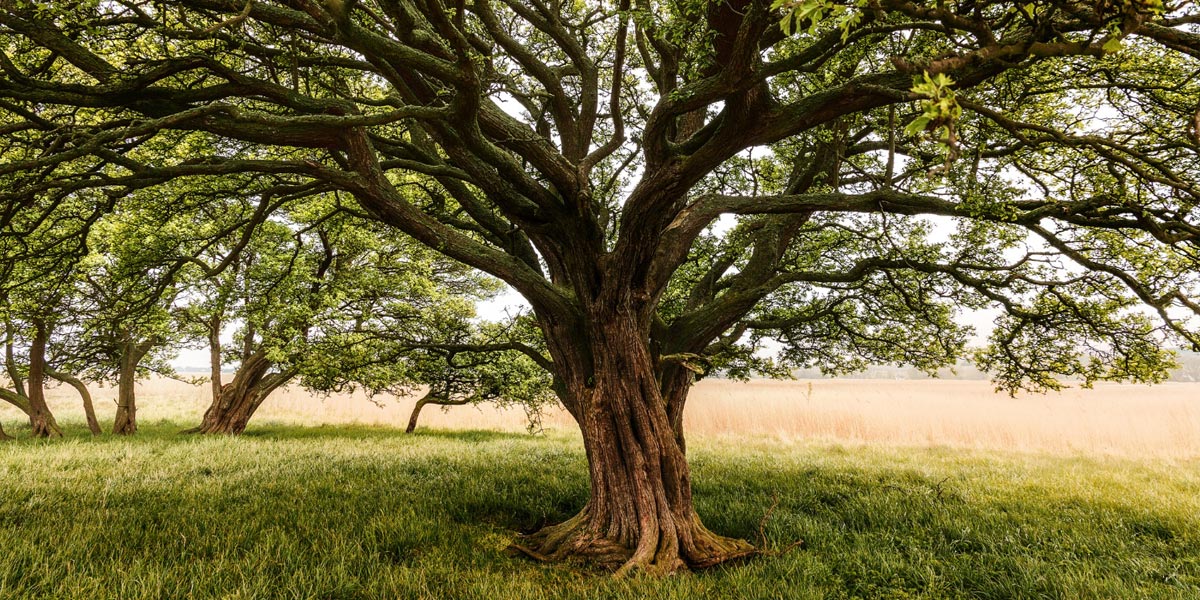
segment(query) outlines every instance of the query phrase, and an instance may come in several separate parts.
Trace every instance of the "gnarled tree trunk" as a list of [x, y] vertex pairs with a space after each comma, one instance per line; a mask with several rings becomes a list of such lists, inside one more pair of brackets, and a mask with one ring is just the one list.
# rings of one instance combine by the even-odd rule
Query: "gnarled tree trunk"
[[35, 331], [29, 353], [29, 362], [28, 396], [29, 408], [28, 414], [33, 435], [37, 437], [58, 437], [62, 435], [61, 430], [57, 424], [45, 400], [45, 382], [46, 372], [45, 355], [48, 338], [48, 328], [43, 320], [33, 320]]
[[98, 422], [94, 409], [93, 401], [90, 392], [82, 381], [75, 377], [68, 374], [52, 370], [47, 370], [46, 374], [54, 379], [72, 386], [80, 395], [88, 427], [92, 435], [98, 435], [102, 434], [102, 429]]
[[[693, 507], [689, 466], [672, 417], [668, 414], [648, 342], [648, 320], [621, 311], [600, 311], [587, 319], [586, 332], [589, 355], [583, 359], [591, 363], [566, 368], [588, 376], [564, 376], [582, 433], [589, 465], [590, 497], [580, 513], [562, 524], [552, 525], [524, 538], [513, 547], [541, 560], [578, 558], [623, 572], [633, 569], [662, 573], [689, 568], [702, 568], [757, 552], [748, 542], [718, 535], [705, 528]], [[573, 359], [566, 351], [554, 355], [559, 364]]]
[[199, 426], [185, 431], [185, 433], [220, 434], [238, 434], [243, 433], [249, 420], [267, 397], [275, 390], [291, 378], [291, 373], [268, 373], [272, 365], [263, 351], [259, 350], [248, 356], [242, 363], [231, 382], [222, 386], [220, 393], [207, 410]]

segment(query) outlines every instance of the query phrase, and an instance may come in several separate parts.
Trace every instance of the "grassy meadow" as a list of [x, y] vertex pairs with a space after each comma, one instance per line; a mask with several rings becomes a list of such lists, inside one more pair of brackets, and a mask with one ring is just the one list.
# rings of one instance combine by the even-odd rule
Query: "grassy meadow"
[[[158, 380], [142, 390], [141, 433], [132, 439], [86, 437], [73, 395], [55, 389], [51, 404], [69, 430], [66, 440], [21, 440], [0, 446], [0, 598], [780, 598], [1200, 598], [1200, 459], [1197, 416], [1188, 403], [1200, 386], [1117, 387], [1052, 396], [995, 397], [982, 382], [833, 381], [704, 384], [696, 393], [689, 418], [697, 510], [712, 529], [776, 549], [804, 540], [798, 549], [708, 571], [659, 579], [636, 577], [622, 580], [567, 565], [548, 566], [509, 556], [503, 551], [517, 533], [569, 517], [587, 498], [586, 466], [577, 435], [551, 414], [544, 435], [522, 434], [523, 415], [462, 407], [444, 413], [428, 408], [418, 435], [400, 432], [409, 407], [402, 398], [375, 405], [360, 397], [315, 398], [293, 389], [270, 400], [242, 438], [179, 436], [203, 411], [206, 389]], [[9, 433], [26, 434], [7, 408], [0, 415]], [[103, 389], [96, 399], [106, 426], [112, 411]]]

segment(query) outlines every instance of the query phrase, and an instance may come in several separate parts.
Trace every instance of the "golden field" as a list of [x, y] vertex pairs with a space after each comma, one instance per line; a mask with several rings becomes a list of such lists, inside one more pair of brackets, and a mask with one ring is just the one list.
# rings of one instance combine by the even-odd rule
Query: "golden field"
[[[954, 380], [821, 379], [788, 381], [757, 380], [746, 383], [705, 379], [694, 389], [686, 415], [689, 436], [703, 436], [772, 438], [788, 442], [812, 441], [893, 446], [934, 446], [1052, 453], [1174, 458], [1200, 457], [1200, 383], [1170, 383], [1154, 386], [1102, 384], [1090, 390], [1074, 388], [1057, 393], [1010, 396], [994, 393], [990, 382]], [[294, 387], [281, 390], [267, 400], [252, 422], [313, 425], [350, 423], [403, 427], [416, 397], [376, 397], [373, 401], [360, 393], [322, 396]], [[139, 422], [197, 423], [209, 401], [209, 386], [156, 378], [139, 386]], [[490, 406], [441, 408], [429, 405], [422, 414], [421, 426], [438, 428], [524, 430], [526, 421], [521, 410], [499, 410]], [[49, 401], [59, 420], [79, 427], [83, 419], [78, 397], [70, 387], [50, 388]], [[101, 423], [108, 427], [115, 409], [115, 390], [96, 386], [93, 390]], [[543, 420], [547, 428], [574, 428], [566, 413], [554, 411]], [[13, 407], [2, 406], [0, 417], [10, 428], [21, 416]]]

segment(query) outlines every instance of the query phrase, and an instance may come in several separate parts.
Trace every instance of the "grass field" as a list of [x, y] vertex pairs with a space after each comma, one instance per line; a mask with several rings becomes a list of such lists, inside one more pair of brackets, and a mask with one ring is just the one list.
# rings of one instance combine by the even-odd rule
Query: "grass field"
[[800, 549], [706, 572], [659, 579], [618, 580], [577, 568], [536, 564], [503, 553], [514, 533], [568, 517], [586, 498], [585, 464], [576, 439], [560, 432], [542, 436], [494, 432], [437, 432], [406, 436], [392, 429], [359, 426], [258, 428], [242, 439], [175, 436], [175, 424], [145, 427], [136, 439], [26, 441], [0, 446], [0, 598], [481, 598], [1200, 598], [1200, 465], [1190, 461], [1065, 458], [996, 452], [754, 441], [737, 443], [702, 437], [691, 445], [698, 512], [716, 531], [759, 541], [762, 516], [779, 501], [762, 530], [769, 548], [804, 539]]
[[[175, 433], [196, 422], [205, 405], [206, 388], [159, 380], [142, 389], [141, 432], [133, 439], [85, 436], [77, 399], [65, 389], [53, 390], [52, 405], [69, 430], [66, 440], [22, 440], [0, 446], [0, 598], [322, 598], [883, 598], [1165, 598], [1200, 598], [1200, 429], [1194, 384], [1154, 387], [1110, 386], [1052, 396], [995, 397], [984, 382], [824, 381], [805, 382], [703, 383], [688, 408], [697, 510], [712, 529], [776, 549], [803, 539], [798, 550], [670, 579], [619, 579], [569, 566], [547, 566], [508, 556], [503, 551], [516, 533], [569, 517], [586, 501], [586, 468], [577, 434], [554, 414], [544, 435], [521, 434], [522, 414], [482, 409], [429, 410], [422, 422], [436, 427], [408, 437], [395, 428], [406, 420], [409, 402], [393, 399], [378, 407], [360, 396], [318, 399], [293, 389], [271, 399], [243, 438], [199, 438]], [[111, 392], [97, 390], [102, 421], [111, 420]], [[13, 411], [0, 411], [9, 432], [26, 436]]]

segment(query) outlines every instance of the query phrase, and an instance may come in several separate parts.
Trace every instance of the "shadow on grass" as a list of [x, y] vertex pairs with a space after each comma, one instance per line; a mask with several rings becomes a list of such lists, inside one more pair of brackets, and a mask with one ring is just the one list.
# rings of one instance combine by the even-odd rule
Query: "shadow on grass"
[[[365, 588], [383, 589], [415, 572], [413, 585], [430, 586], [430, 573], [458, 579], [467, 571], [506, 582], [558, 572], [510, 558], [501, 551], [513, 532], [527, 532], [571, 517], [587, 500], [587, 470], [580, 448], [566, 440], [503, 432], [421, 430], [410, 436], [395, 428], [367, 426], [301, 427], [264, 424], [246, 433], [246, 438], [296, 441], [248, 451], [239, 445], [219, 459], [179, 445], [170, 460], [149, 463], [146, 473], [128, 473], [116, 464], [97, 467], [98, 485], [77, 485], [51, 470], [10, 481], [0, 503], [0, 521], [12, 540], [37, 540], [0, 557], [0, 575], [13, 588], [65, 593], [79, 572], [110, 587], [133, 564], [143, 580], [193, 586], [199, 595], [230, 593], [221, 586], [235, 580], [260, 591], [299, 597], [331, 597], [334, 574]], [[814, 466], [798, 460], [748, 462], [728, 451], [698, 453], [693, 470], [697, 511], [713, 531], [778, 548], [803, 538], [806, 549], [712, 571], [695, 580], [724, 588], [733, 597], [798, 597], [805, 586], [825, 596], [851, 598], [1186, 597], [1200, 585], [1200, 528], [1191, 516], [1123, 498], [1049, 493], [1046, 487], [1008, 488], [994, 473], [1021, 465], [946, 466], [949, 477], [875, 463]], [[7, 459], [35, 466], [40, 448], [32, 447]], [[759, 586], [757, 594], [737, 594], [745, 583]], [[453, 597], [453, 588], [434, 588], [433, 596]]]
[[478, 443], [502, 440], [524, 440], [531, 439], [531, 434], [484, 430], [454, 430], [420, 429], [411, 434], [405, 433], [403, 429], [384, 425], [370, 425], [348, 424], [309, 426], [267, 423], [246, 430], [242, 435], [248, 438], [264, 438], [304, 440], [321, 439], [409, 439], [433, 438]]
[[[260, 423], [252, 423], [250, 427], [238, 436], [250, 439], [284, 439], [307, 440], [327, 439], [350, 440], [375, 439], [413, 439], [430, 438], [482, 443], [504, 440], [527, 440], [540, 438], [538, 434], [489, 430], [463, 430], [419, 429], [407, 435], [402, 428], [385, 425], [350, 424], [300, 425], [264, 421]], [[36, 438], [31, 435], [31, 428], [27, 422], [21, 421], [4, 423], [6, 433], [14, 438], [11, 442], [52, 443], [65, 440], [94, 441], [118, 440], [122, 441], [153, 440], [169, 440], [176, 437], [201, 439], [207, 436], [188, 431], [191, 427], [174, 421], [160, 420], [139, 423], [138, 432], [133, 436], [114, 436], [109, 433], [106, 424], [102, 424], [103, 432], [99, 435], [92, 435], [84, 423], [66, 422], [60, 424], [63, 434], [62, 438]]]

